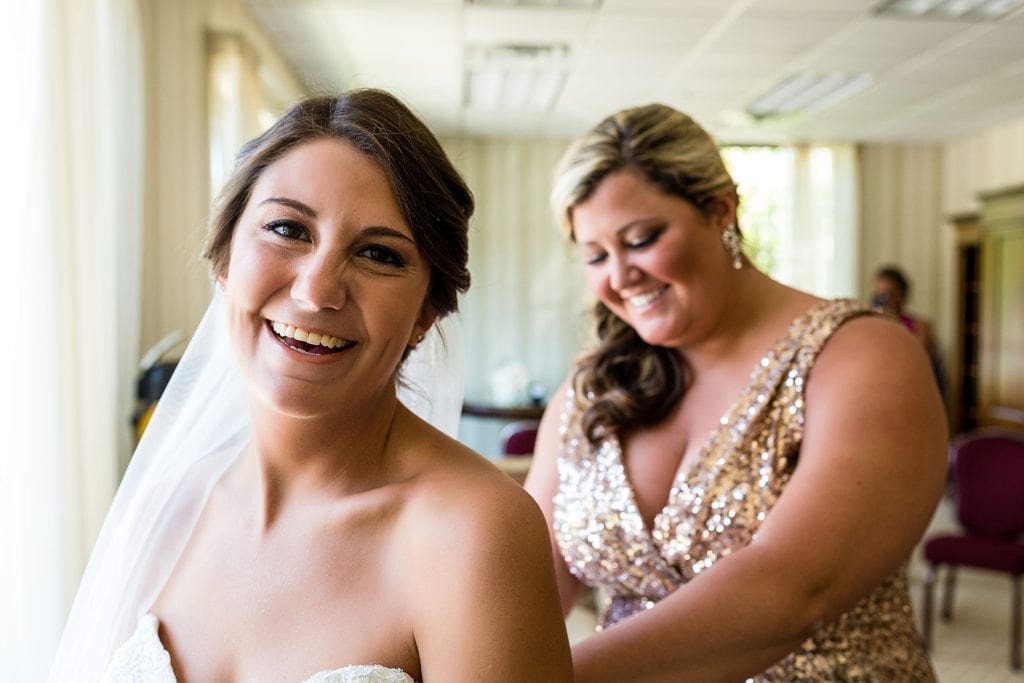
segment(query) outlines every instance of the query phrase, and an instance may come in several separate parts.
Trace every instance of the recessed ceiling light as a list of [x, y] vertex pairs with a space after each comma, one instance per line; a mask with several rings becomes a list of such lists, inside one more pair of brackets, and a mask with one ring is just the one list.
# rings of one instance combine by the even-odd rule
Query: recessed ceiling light
[[553, 45], [518, 45], [468, 46], [466, 50], [466, 61], [464, 102], [468, 108], [480, 110], [512, 110], [540, 112], [550, 110], [561, 91], [566, 77], [569, 49], [567, 45], [557, 44]]
[[887, 0], [875, 9], [875, 14], [910, 18], [933, 19], [952, 19], [978, 21], [990, 21], [997, 20], [1024, 5], [1024, 0]]

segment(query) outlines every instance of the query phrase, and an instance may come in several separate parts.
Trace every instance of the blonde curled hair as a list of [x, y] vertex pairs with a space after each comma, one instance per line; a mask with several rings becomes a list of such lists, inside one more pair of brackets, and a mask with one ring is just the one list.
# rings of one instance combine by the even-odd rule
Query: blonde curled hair
[[[707, 216], [713, 200], [737, 189], [711, 136], [689, 116], [666, 105], [654, 104], [622, 110], [604, 119], [570, 146], [557, 165], [551, 196], [551, 206], [566, 236], [573, 241], [572, 208], [589, 198], [604, 179], [613, 172], [627, 168], [634, 169], [661, 191], [686, 200]], [[599, 301], [594, 308], [598, 346], [577, 358], [572, 382], [584, 436], [595, 445], [610, 434], [658, 423], [679, 401], [685, 392], [687, 370], [681, 356], [673, 349], [646, 344], [634, 329]]]

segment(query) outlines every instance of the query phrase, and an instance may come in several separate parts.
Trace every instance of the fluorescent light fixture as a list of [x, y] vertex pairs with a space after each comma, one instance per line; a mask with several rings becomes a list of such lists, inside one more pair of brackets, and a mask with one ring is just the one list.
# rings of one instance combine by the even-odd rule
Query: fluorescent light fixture
[[824, 73], [805, 71], [791, 75], [757, 98], [747, 106], [747, 112], [756, 119], [761, 119], [819, 110], [836, 103], [866, 88], [873, 83], [873, 76], [869, 73], [824, 72]]
[[1024, 0], [889, 0], [876, 8], [875, 13], [879, 15], [888, 15], [909, 18], [936, 19], [997, 20], [1024, 5]]
[[561, 91], [567, 74], [568, 45], [524, 45], [468, 46], [466, 53], [465, 103], [470, 109], [485, 110], [507, 110], [541, 112], [550, 110]]

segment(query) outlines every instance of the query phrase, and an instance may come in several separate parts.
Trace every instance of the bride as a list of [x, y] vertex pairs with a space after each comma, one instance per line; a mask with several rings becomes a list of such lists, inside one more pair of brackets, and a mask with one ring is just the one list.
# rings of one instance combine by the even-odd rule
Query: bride
[[457, 295], [468, 287], [467, 230], [474, 199], [430, 132], [405, 106], [383, 91], [358, 90], [336, 97], [315, 97], [298, 104], [268, 131], [246, 145], [216, 207], [206, 252], [219, 290], [158, 408], [110, 511], [65, 630], [50, 680], [259, 681], [570, 680], [571, 664], [543, 519], [532, 499], [504, 474], [413, 412], [406, 403], [437, 424], [456, 417], [461, 392], [431, 356], [446, 356], [436, 322], [457, 308]]

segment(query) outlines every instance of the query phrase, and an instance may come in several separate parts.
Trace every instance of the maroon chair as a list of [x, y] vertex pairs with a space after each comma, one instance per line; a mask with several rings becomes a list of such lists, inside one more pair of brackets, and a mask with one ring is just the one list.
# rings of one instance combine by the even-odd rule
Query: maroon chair
[[501, 454], [506, 455], [532, 455], [539, 424], [539, 420], [524, 420], [511, 423], [502, 428], [499, 434]]
[[1024, 432], [1006, 430], [982, 429], [960, 435], [950, 443], [950, 456], [954, 479], [954, 499], [957, 519], [963, 530], [958, 534], [936, 535], [925, 540], [923, 554], [927, 564], [924, 578], [923, 633], [926, 647], [932, 648], [933, 589], [939, 566], [947, 569], [941, 613], [944, 622], [951, 620], [956, 571], [960, 567], [997, 571], [1010, 575], [1012, 586], [1010, 667], [1016, 671], [1021, 670], [1021, 631], [1022, 609], [1021, 577], [1024, 573]]

